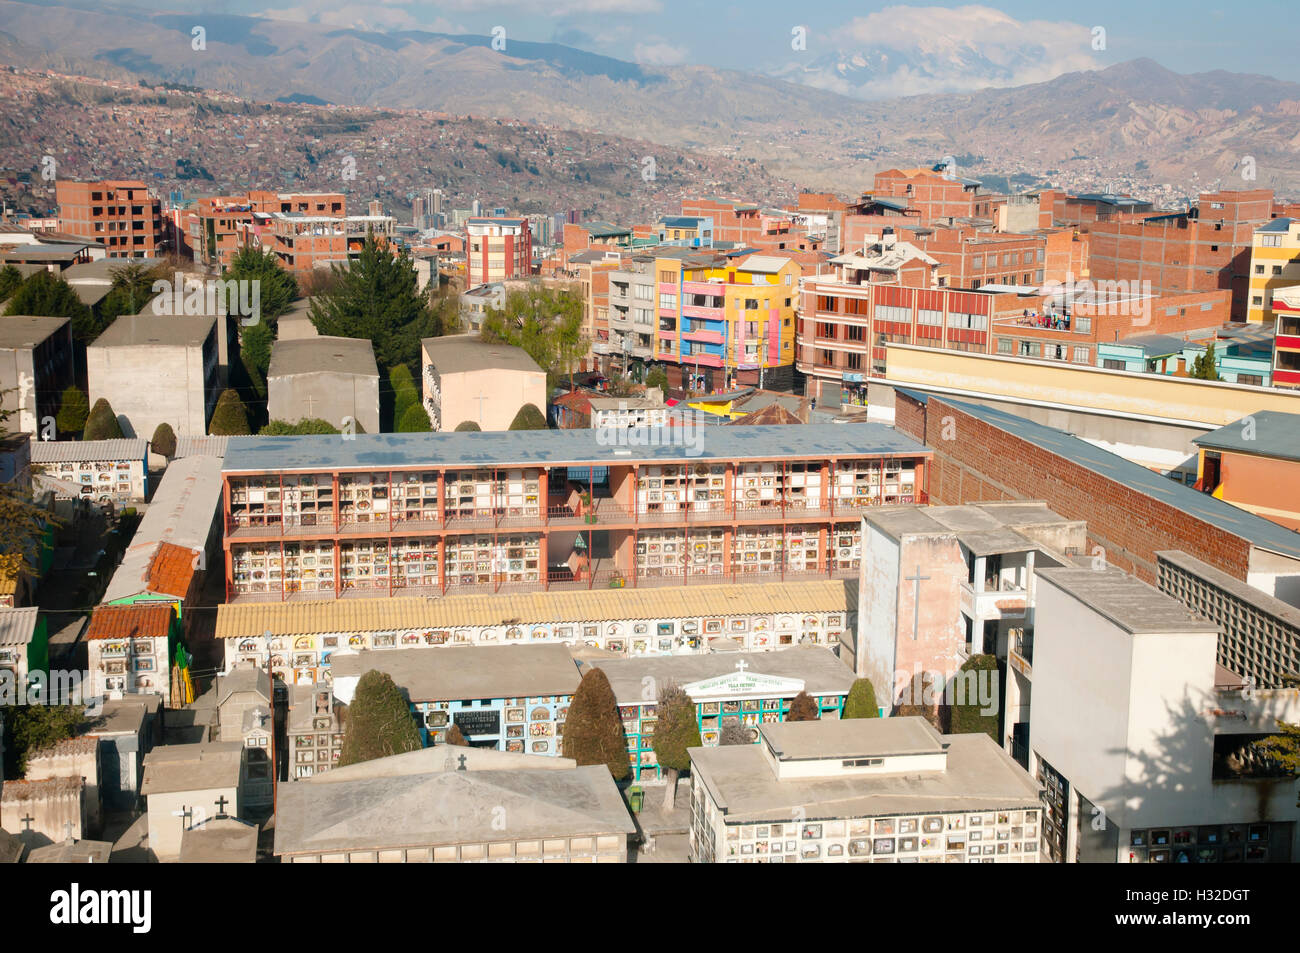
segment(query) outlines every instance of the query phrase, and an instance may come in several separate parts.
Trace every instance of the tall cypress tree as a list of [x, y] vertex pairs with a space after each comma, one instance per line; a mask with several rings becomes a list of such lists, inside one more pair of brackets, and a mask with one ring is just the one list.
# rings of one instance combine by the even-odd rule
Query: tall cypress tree
[[349, 707], [343, 744], [339, 764], [343, 766], [416, 750], [422, 747], [420, 733], [406, 700], [390, 675], [370, 669], [359, 679], [354, 697]]
[[868, 678], [859, 678], [854, 681], [846, 698], [842, 716], [846, 719], [855, 718], [876, 718], [880, 715], [874, 691], [874, 687]]
[[630, 771], [626, 741], [614, 694], [605, 673], [600, 668], [592, 668], [584, 675], [572, 700], [564, 726], [563, 743], [563, 755], [582, 765], [605, 764], [616, 781], [625, 779]]
[[664, 773], [666, 784], [663, 811], [671, 811], [674, 806], [679, 773], [690, 768], [689, 748], [702, 747], [694, 703], [684, 689], [670, 682], [660, 690], [657, 705], [657, 721], [652, 741], [657, 761]]

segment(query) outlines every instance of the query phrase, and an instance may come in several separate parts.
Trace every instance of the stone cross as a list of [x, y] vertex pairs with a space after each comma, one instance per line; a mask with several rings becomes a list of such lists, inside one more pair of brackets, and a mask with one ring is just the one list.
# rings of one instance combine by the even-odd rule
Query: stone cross
[[932, 577], [921, 575], [921, 568], [918, 563], [915, 571], [916, 575], [904, 577], [906, 581], [910, 581], [915, 583], [914, 592], [914, 624], [912, 637], [914, 641], [918, 640], [919, 634], [919, 622], [920, 582], [927, 581]]

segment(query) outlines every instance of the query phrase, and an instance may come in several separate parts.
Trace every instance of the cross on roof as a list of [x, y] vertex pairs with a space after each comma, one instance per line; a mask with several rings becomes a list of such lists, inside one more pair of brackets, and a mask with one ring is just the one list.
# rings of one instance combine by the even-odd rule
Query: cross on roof
[[735, 668], [742, 673], [745, 671], [749, 664], [742, 658], [736, 663]]
[[462, 771], [466, 771], [466, 766], [467, 758], [463, 753], [458, 758], [458, 770]]
[[226, 816], [225, 808], [228, 801], [223, 794], [214, 802], [218, 809], [218, 816]]

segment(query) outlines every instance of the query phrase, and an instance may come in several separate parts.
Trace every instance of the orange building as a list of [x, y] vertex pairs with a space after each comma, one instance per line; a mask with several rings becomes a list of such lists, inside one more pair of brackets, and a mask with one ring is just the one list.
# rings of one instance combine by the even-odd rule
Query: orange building
[[240, 247], [260, 240], [263, 234], [271, 231], [271, 217], [277, 213], [290, 213], [339, 219], [346, 215], [346, 197], [341, 193], [278, 193], [263, 191], [251, 191], [243, 195], [201, 197], [197, 203], [197, 219], [190, 236], [196, 263], [224, 270]]
[[61, 180], [56, 183], [56, 198], [59, 208], [60, 229], [64, 232], [103, 243], [110, 258], [155, 258], [165, 247], [163, 223], [160, 200], [150, 194], [144, 182], [137, 180], [110, 180], [91, 182], [76, 182]]
[[990, 196], [980, 196], [978, 181], [922, 168], [904, 170], [892, 169], [875, 173], [871, 198], [890, 197], [906, 200], [910, 207], [918, 210], [922, 226], [943, 220], [973, 218], [983, 213], [987, 217], [991, 209], [986, 202], [981, 206], [976, 197], [987, 200]]
[[1294, 490], [1300, 480], [1300, 415], [1274, 411], [1260, 411], [1193, 440], [1198, 447], [1198, 480], [1195, 487], [1233, 505], [1293, 530], [1300, 531], [1300, 499]]

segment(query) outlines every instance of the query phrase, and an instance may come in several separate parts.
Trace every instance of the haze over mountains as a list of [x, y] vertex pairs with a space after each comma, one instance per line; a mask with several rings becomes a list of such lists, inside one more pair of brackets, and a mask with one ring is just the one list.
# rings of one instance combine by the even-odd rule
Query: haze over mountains
[[[1221, 179], [1226, 187], [1270, 186], [1286, 192], [1300, 189], [1300, 84], [1228, 72], [1178, 75], [1147, 59], [1068, 74], [1029, 85], [871, 101], [855, 98], [868, 89], [907, 88], [907, 76], [918, 89], [956, 57], [977, 77], [986, 64], [990, 84], [1032, 74], [1049, 42], [1030, 48], [937, 50], [928, 62], [900, 62], [897, 51], [878, 49], [808, 61], [797, 81], [699, 66], [641, 66], [552, 43], [533, 43], [508, 37], [505, 51], [493, 50], [490, 37], [417, 32], [369, 33], [324, 25], [224, 15], [166, 14], [104, 4], [52, 5], [0, 0], [0, 63], [122, 80], [178, 83], [224, 91], [253, 100], [384, 106], [518, 119], [625, 136], [755, 161], [806, 186], [850, 191], [865, 185], [873, 168], [952, 155], [969, 157], [969, 172], [1019, 173], [1085, 188], [1114, 180], [1119, 187], [1164, 182], [1190, 194]], [[1257, 180], [1240, 178], [1244, 156], [1253, 159]], [[205, 29], [206, 49], [192, 48], [195, 25]]]

